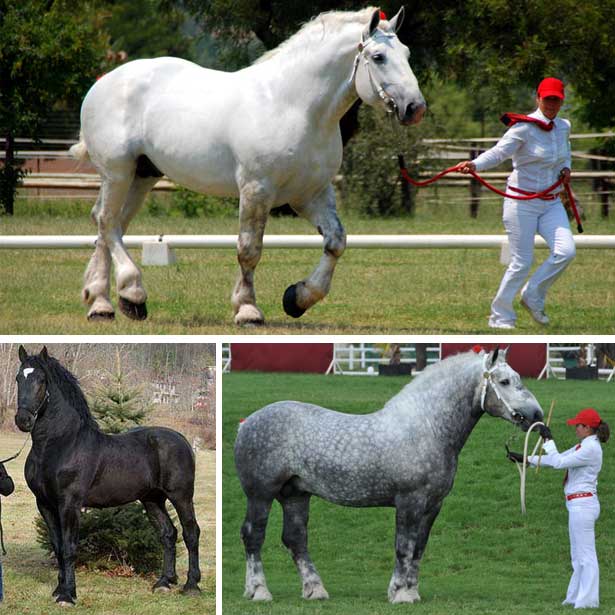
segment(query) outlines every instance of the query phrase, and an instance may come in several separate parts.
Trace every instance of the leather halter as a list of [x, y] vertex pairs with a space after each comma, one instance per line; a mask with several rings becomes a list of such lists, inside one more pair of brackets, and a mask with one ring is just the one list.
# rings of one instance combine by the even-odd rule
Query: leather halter
[[[397, 110], [397, 105], [392, 97], [388, 95], [385, 89], [373, 76], [371, 70], [369, 57], [365, 54], [365, 50], [374, 40], [373, 35], [358, 44], [358, 51], [354, 59], [352, 71], [348, 83], [352, 84], [354, 83], [360, 60], [362, 59], [367, 72], [370, 83], [373, 90], [383, 102], [390, 112]], [[376, 29], [380, 34], [388, 38], [394, 38], [397, 33], [386, 32], [380, 29]]]

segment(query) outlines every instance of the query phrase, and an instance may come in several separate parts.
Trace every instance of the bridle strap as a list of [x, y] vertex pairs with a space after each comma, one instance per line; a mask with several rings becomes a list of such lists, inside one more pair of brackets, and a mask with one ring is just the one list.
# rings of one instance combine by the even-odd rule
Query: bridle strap
[[493, 376], [493, 374], [498, 367], [497, 363], [489, 369], [487, 366], [488, 360], [490, 355], [486, 353], [483, 362], [483, 377], [481, 393], [481, 409], [485, 412], [485, 402], [488, 386], [490, 385], [497, 397], [503, 404], [513, 417], [514, 417], [520, 414], [513, 409], [502, 395], [498, 385]]
[[[388, 108], [394, 109], [397, 106], [392, 98], [387, 94], [385, 89], [374, 77], [371, 70], [369, 57], [365, 53], [365, 48], [375, 40], [372, 36], [358, 44], [358, 51], [353, 62], [353, 66], [349, 80], [349, 84], [353, 84], [355, 80], [358, 68], [361, 58], [363, 58], [363, 62], [367, 72], [371, 87]], [[393, 33], [377, 30], [384, 36], [391, 39], [397, 35]]]

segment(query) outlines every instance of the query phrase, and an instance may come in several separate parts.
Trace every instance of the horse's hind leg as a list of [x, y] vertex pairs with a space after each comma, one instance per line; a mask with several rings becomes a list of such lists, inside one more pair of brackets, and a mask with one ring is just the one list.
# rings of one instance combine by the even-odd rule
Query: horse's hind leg
[[[106, 245], [99, 237], [96, 243], [94, 252], [91, 257], [84, 276], [84, 284], [82, 292], [82, 299], [90, 308], [87, 316], [89, 320], [113, 320], [115, 316], [113, 306], [110, 300], [110, 281], [111, 255]], [[92, 219], [96, 225], [102, 203], [103, 187], [102, 186], [91, 214]]]
[[263, 566], [260, 553], [265, 539], [266, 527], [271, 506], [272, 500], [265, 500], [248, 497], [246, 517], [241, 529], [241, 537], [244, 543], [246, 555], [246, 572], [244, 597], [257, 601], [269, 601], [273, 598], [267, 587]]
[[309, 203], [301, 207], [296, 208], [298, 213], [309, 220], [317, 229], [324, 239], [324, 252], [318, 265], [309, 277], [287, 288], [283, 297], [283, 306], [286, 313], [293, 317], [298, 318], [309, 308], [318, 301], [325, 297], [329, 291], [332, 277], [337, 262], [345, 249], [346, 237], [344, 229], [337, 215], [333, 188], [330, 184], [319, 196]]
[[[85, 303], [91, 306], [87, 316], [89, 320], [109, 320], [114, 318], [114, 311], [109, 297], [110, 283], [111, 253], [108, 246], [99, 235], [94, 253], [86, 270], [83, 297]], [[141, 206], [146, 196], [158, 180], [159, 176], [151, 177], [145, 177], [135, 176], [131, 183], [123, 205], [119, 213], [119, 221], [122, 237], [130, 222]], [[120, 295], [120, 308], [127, 316], [137, 319], [144, 319], [147, 314], [145, 303], [137, 306]], [[95, 223], [99, 224], [99, 220], [103, 212], [103, 187], [92, 211], [92, 217]], [[136, 267], [123, 247], [125, 255], [132, 267]], [[140, 274], [137, 268], [138, 281], [140, 285]]]
[[307, 527], [308, 523], [310, 494], [303, 494], [285, 498], [280, 496], [279, 500], [283, 509], [283, 529], [282, 540], [285, 546], [290, 550], [303, 584], [302, 596], [306, 599], [328, 599], [329, 596], [323, 585], [320, 577], [309, 555], [307, 545]]
[[157, 582], [153, 585], [152, 592], [158, 589], [170, 591], [170, 584], [177, 584], [176, 563], [176, 551], [177, 531], [168, 514], [165, 505], [166, 498], [162, 497], [155, 500], [141, 500], [152, 524], [159, 533], [164, 552], [163, 559], [163, 567], [161, 575]]
[[199, 563], [199, 545], [200, 529], [196, 520], [192, 498], [191, 497], [171, 498], [170, 499], [177, 512], [181, 523], [183, 532], [182, 536], [188, 552], [189, 558], [189, 568], [186, 583], [182, 590], [185, 593], [193, 593], [200, 592], [198, 585], [201, 579], [201, 575]]

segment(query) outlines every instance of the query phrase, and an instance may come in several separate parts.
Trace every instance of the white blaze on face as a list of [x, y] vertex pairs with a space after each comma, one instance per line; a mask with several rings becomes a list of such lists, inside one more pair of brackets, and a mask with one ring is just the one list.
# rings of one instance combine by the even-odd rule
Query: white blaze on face
[[24, 378], [27, 379], [27, 378], [34, 370], [34, 368], [25, 368], [23, 371]]

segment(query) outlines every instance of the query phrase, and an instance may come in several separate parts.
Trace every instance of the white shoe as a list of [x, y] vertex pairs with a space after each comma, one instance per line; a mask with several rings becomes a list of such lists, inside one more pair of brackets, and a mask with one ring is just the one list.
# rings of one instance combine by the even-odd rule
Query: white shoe
[[515, 325], [511, 323], [500, 322], [494, 321], [490, 318], [488, 324], [490, 328], [507, 330], [511, 330], [515, 329]]
[[530, 307], [526, 302], [523, 296], [520, 301], [521, 305], [528, 311], [536, 323], [543, 325], [548, 325], [550, 321], [548, 317], [543, 310], [535, 310]]

